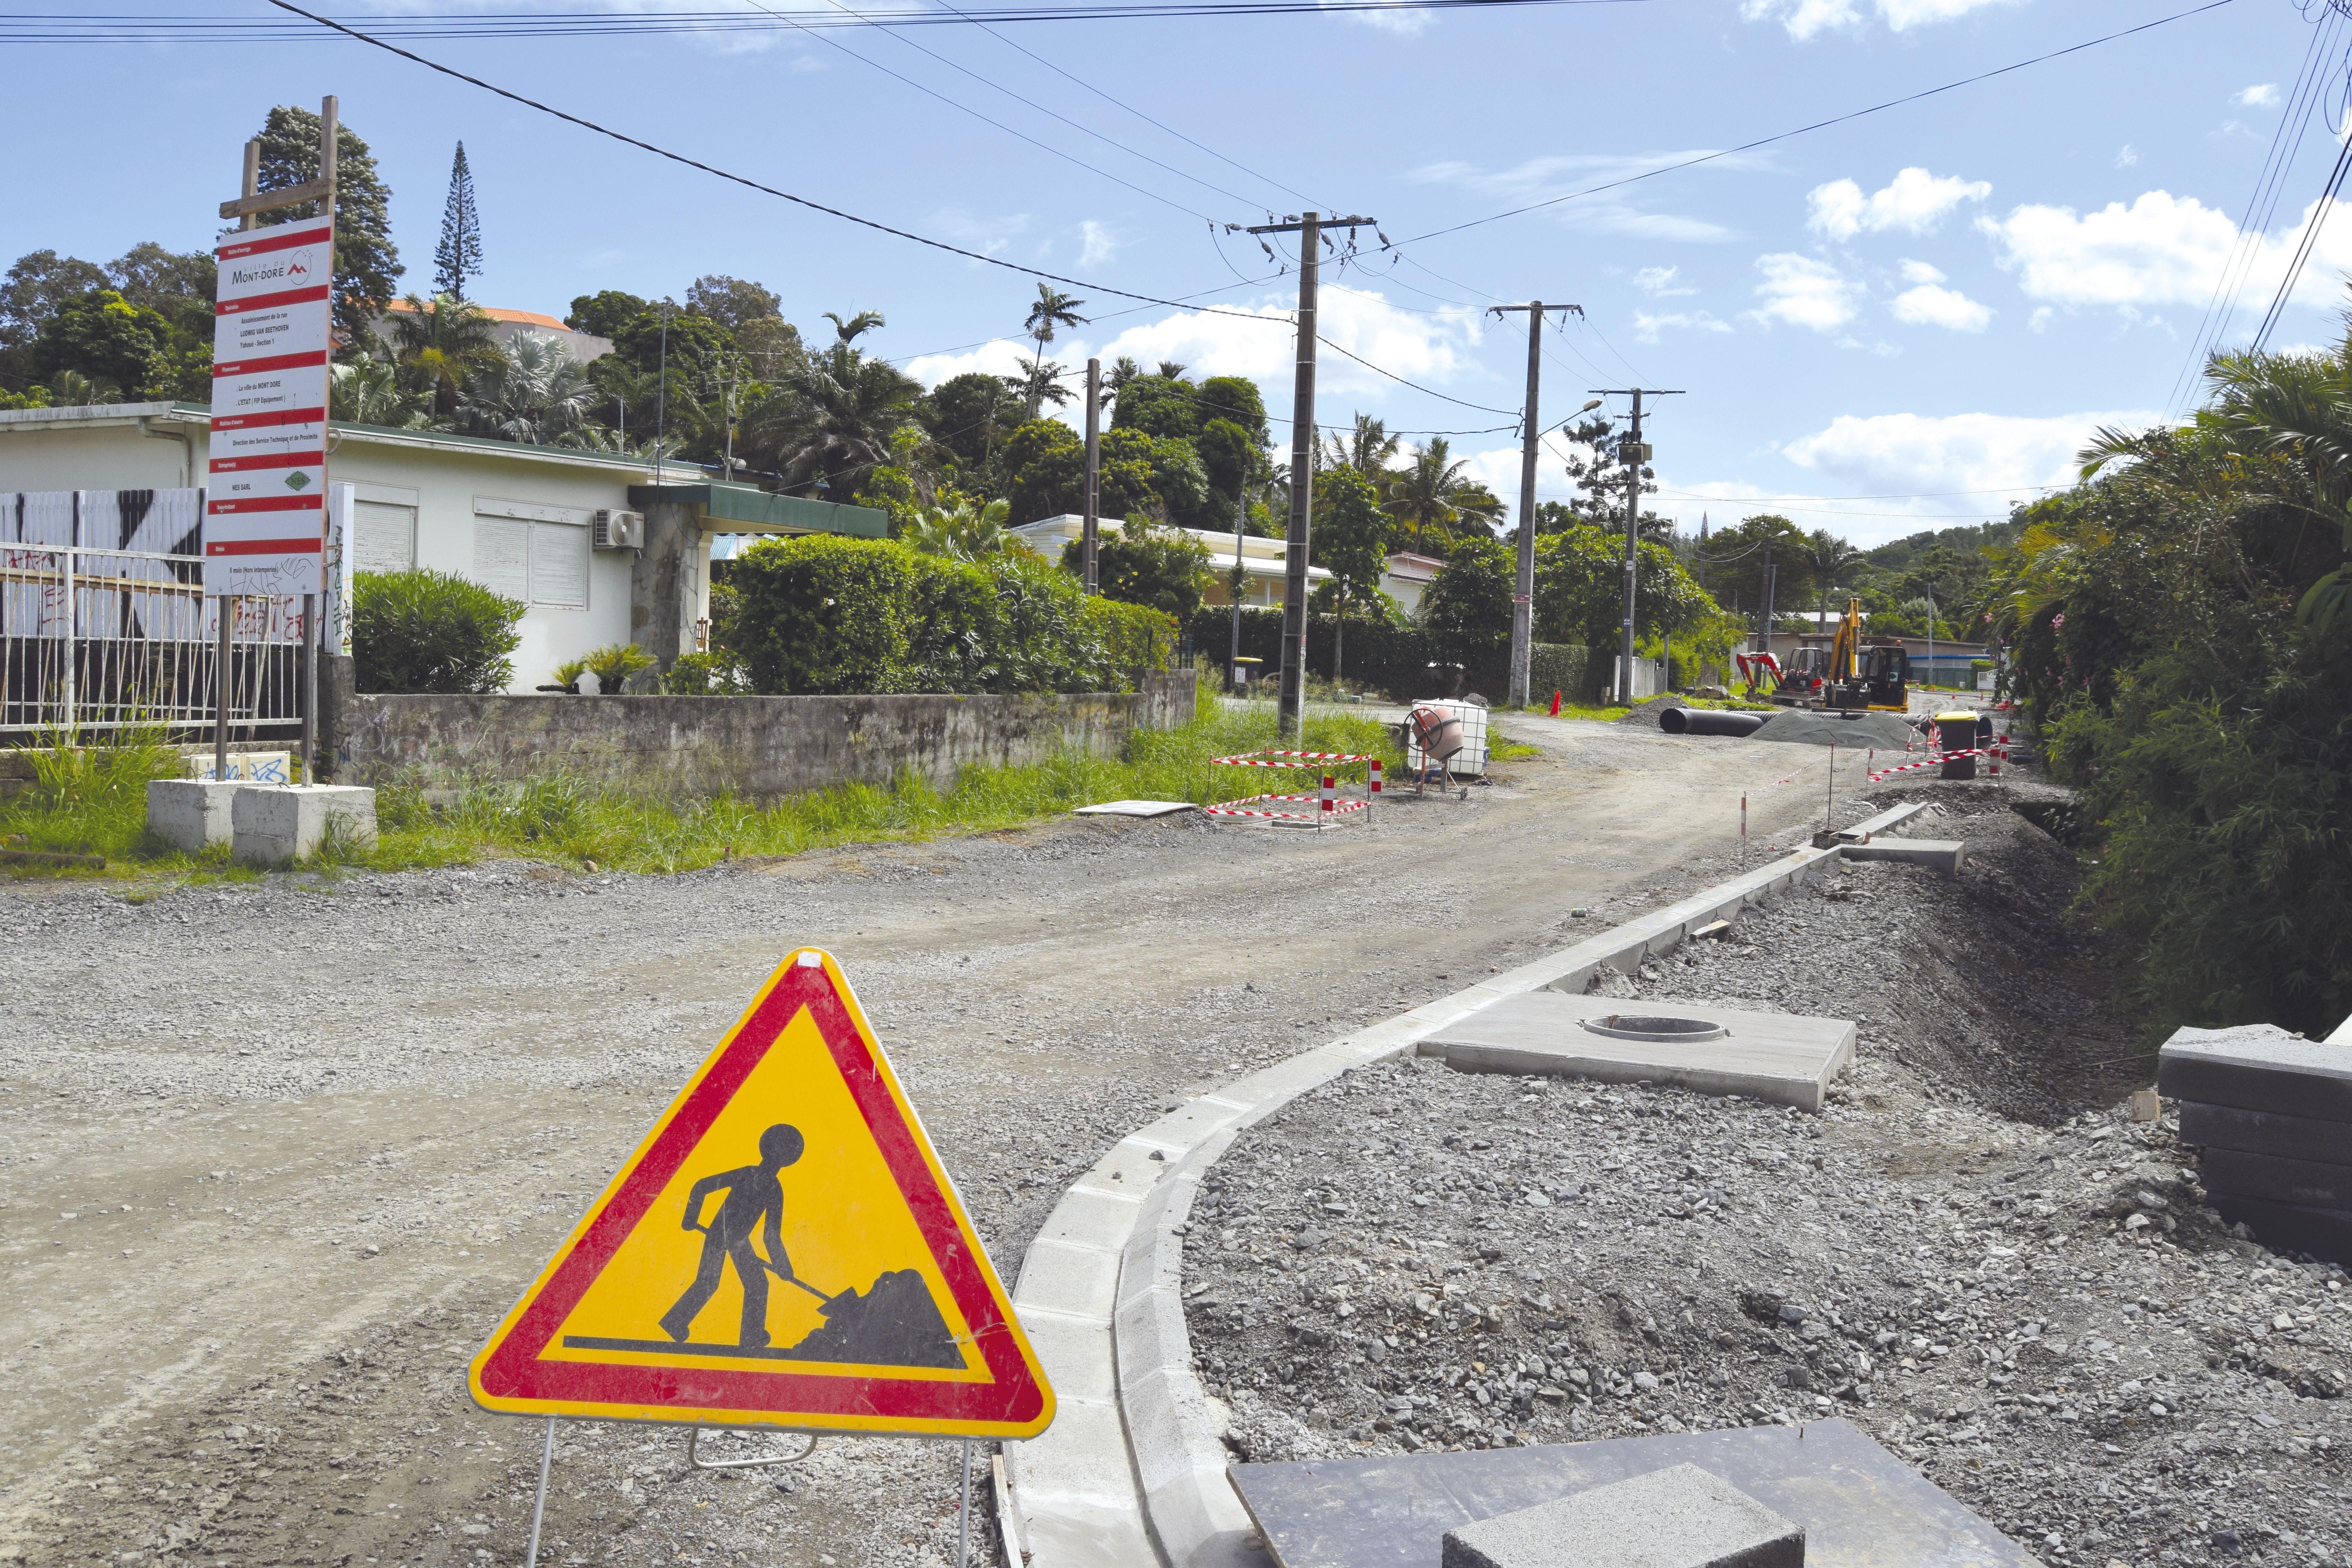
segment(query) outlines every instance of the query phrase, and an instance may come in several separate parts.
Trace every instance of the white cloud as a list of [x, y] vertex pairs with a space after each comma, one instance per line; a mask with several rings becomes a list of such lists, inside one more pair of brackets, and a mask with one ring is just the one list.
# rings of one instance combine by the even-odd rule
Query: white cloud
[[1697, 513], [1707, 509], [1718, 527], [1760, 510], [1785, 514], [1805, 528], [1826, 528], [1865, 548], [1927, 529], [2006, 516], [2011, 502], [2029, 501], [2043, 489], [2066, 487], [2076, 478], [2077, 453], [2100, 426], [2142, 428], [2160, 419], [2154, 412], [2128, 410], [2072, 414], [2045, 418], [1998, 415], [1840, 416], [1824, 428], [1780, 448], [1799, 472], [1790, 481], [1764, 486], [1748, 479], [1686, 481], [1681, 475], [1662, 476], [1658, 510], [1683, 518], [1685, 531], [1695, 531]]
[[2116, 168], [2126, 168], [2136, 165], [2139, 161], [2139, 155], [2133, 145], [2126, 143], [2118, 150], [2114, 161]]
[[1651, 267], [1640, 269], [1634, 276], [1634, 283], [1643, 292], [1655, 298], [1664, 298], [1694, 294], [1697, 291], [1691, 287], [1677, 286], [1679, 267]]
[[1658, 342], [1661, 329], [1684, 330], [1717, 333], [1731, 333], [1734, 327], [1704, 310], [1696, 311], [1656, 314], [1637, 310], [1634, 316], [1637, 341], [1654, 343]]
[[1111, 260], [1124, 242], [1115, 237], [1105, 226], [1094, 220], [1084, 220], [1080, 225], [1083, 245], [1078, 265], [1089, 267]]
[[[2134, 309], [2170, 304], [2205, 306], [2241, 235], [2227, 213], [2159, 190], [2144, 194], [2128, 206], [2119, 202], [2084, 215], [2065, 206], [2021, 205], [2004, 218], [1979, 217], [1976, 226], [1994, 241], [1998, 263], [2015, 274], [2027, 297], [2066, 306], [2109, 306]], [[2294, 293], [2297, 303], [2330, 307], [2341, 302], [2344, 275], [2352, 269], [2352, 224], [2338, 221], [2338, 209], [2331, 208]], [[2278, 287], [2313, 209], [2309, 207], [2273, 235], [2263, 235], [2237, 302], [2265, 305]]]
[[2264, 83], [2247, 87], [2233, 96], [2231, 101], [2242, 106], [2268, 108], [2280, 103], [2281, 96], [2276, 84]]
[[[1862, 0], [1743, 0], [1740, 12], [1748, 20], [1779, 20], [1793, 38], [1802, 40], [1831, 28], [1861, 28], [1864, 20]], [[1874, 0], [1874, 9], [1889, 28], [1895, 31], [1951, 21], [1989, 5], [2021, 3], [2017, 0]]]
[[908, 362], [902, 368], [927, 387], [933, 387], [955, 376], [972, 372], [1008, 375], [1017, 374], [1021, 363], [1035, 347], [1033, 343], [997, 338], [975, 349], [956, 353], [922, 355]]
[[2052, 307], [2042, 306], [2034, 310], [2029, 320], [2029, 329], [2038, 334], [2045, 331], [2048, 323], [2055, 312]]
[[929, 228], [983, 255], [995, 255], [1029, 229], [1032, 220], [1028, 214], [979, 215], [961, 207], [951, 206], [937, 209], [928, 216]]
[[1759, 257], [1756, 264], [1766, 279], [1754, 291], [1763, 302], [1748, 315], [1766, 326], [1776, 321], [1825, 331], [1843, 326], [1858, 313], [1857, 291], [1829, 264], [1797, 253], [1782, 252]]
[[1988, 307], [1942, 285], [1948, 280], [1945, 274], [1928, 263], [1907, 259], [1900, 263], [1904, 279], [1914, 286], [1895, 299], [1892, 309], [1897, 320], [1912, 324], [1925, 324], [1973, 332], [1984, 331], [1993, 312]]
[[[1715, 157], [1712, 150], [1674, 150], [1637, 154], [1541, 154], [1505, 168], [1488, 169], [1456, 160], [1441, 161], [1410, 171], [1407, 177], [1418, 183], [1448, 184], [1519, 205], [1548, 201], [1657, 168], [1707, 156], [1711, 167], [1727, 172], [1768, 168], [1768, 161], [1753, 153]], [[1718, 242], [1738, 238], [1737, 231], [1708, 218], [1644, 209], [1623, 193], [1603, 193], [1560, 206], [1556, 212], [1559, 221], [1597, 232], [1669, 242]]]
[[1808, 196], [1808, 226], [1835, 240], [1849, 240], [1864, 228], [1875, 232], [1899, 228], [1916, 235], [1932, 231], [1949, 212], [1967, 200], [1983, 200], [1992, 190], [1988, 181], [1969, 182], [1955, 176], [1933, 176], [1927, 169], [1914, 166], [1902, 169], [1888, 185], [1866, 196], [1855, 182], [1845, 178], [1816, 187]]
[[1419, 34], [1431, 25], [1434, 16], [1429, 10], [1396, 9], [1381, 6], [1372, 9], [1353, 11], [1345, 14], [1348, 20], [1380, 30], [1408, 37]]

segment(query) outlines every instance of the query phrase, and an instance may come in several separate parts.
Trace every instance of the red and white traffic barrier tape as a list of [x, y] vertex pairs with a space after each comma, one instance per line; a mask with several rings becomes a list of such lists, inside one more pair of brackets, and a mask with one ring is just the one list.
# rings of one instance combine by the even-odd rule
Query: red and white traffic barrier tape
[[1994, 758], [1994, 773], [1998, 773], [1998, 757], [1991, 748], [1971, 748], [1947, 752], [1930, 753], [1925, 760], [1872, 772], [1867, 776], [1867, 782], [1875, 782], [1896, 774], [1939, 765], [1945, 762], [1973, 757]]

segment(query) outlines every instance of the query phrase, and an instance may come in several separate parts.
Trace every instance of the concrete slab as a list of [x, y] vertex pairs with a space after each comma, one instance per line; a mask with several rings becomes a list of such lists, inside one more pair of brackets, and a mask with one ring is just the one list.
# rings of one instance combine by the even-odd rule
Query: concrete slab
[[2179, 1028], [2159, 1052], [2158, 1088], [2166, 1097], [2213, 1105], [2341, 1122], [2352, 1121], [2352, 1049], [2291, 1035], [2272, 1026], [2257, 1025], [2218, 1030]]
[[205, 782], [285, 784], [294, 782], [290, 752], [230, 752], [226, 773], [216, 781], [215, 777], [215, 754], [209, 747], [190, 752], [191, 777]]
[[1874, 838], [1867, 843], [1843, 845], [1840, 853], [1849, 861], [1892, 861], [1918, 865], [1956, 876], [1968, 851], [1965, 841], [1893, 838]]
[[2292, 1205], [2216, 1193], [2208, 1199], [2228, 1222], [2245, 1224], [2264, 1246], [2277, 1251], [2306, 1253], [2352, 1268], [2352, 1211]]
[[1443, 1536], [1465, 1525], [1679, 1464], [1694, 1464], [1804, 1529], [1809, 1568], [2040, 1568], [2034, 1558], [1843, 1419], [1795, 1427], [1769, 1426], [1542, 1447], [1233, 1467], [1229, 1474], [1278, 1568], [1425, 1568], [1441, 1558]]
[[1472, 1523], [1444, 1534], [1441, 1568], [1804, 1568], [1806, 1531], [1706, 1470], [1684, 1463]]
[[2326, 1209], [2352, 1210], [2352, 1165], [2305, 1161], [2238, 1150], [2208, 1149], [2201, 1161], [2203, 1183], [2210, 1193]]
[[2179, 1106], [2180, 1142], [2210, 1150], [2225, 1149], [2263, 1152], [2284, 1158], [2352, 1166], [2352, 1124], [2185, 1101]]
[[[1603, 1081], [1670, 1083], [1702, 1093], [1742, 1095], [1818, 1111], [1829, 1082], [1851, 1063], [1858, 1031], [1851, 1021], [1734, 1011], [1706, 1003], [1633, 1003], [1621, 999], [1539, 991], [1511, 998], [1434, 1032], [1419, 1048], [1461, 1070], [1589, 1078]], [[1694, 1043], [1636, 1041], [1594, 1034], [1582, 1026], [1587, 1020], [1635, 1012], [1707, 1020], [1727, 1029], [1725, 1037]]]
[[1163, 816], [1202, 809], [1192, 803], [1149, 800], [1120, 800], [1076, 808], [1073, 815], [1090, 816], [1116, 816], [1148, 818]]
[[284, 867], [317, 855], [331, 833], [351, 847], [373, 848], [376, 841], [375, 793], [372, 788], [346, 785], [247, 785], [238, 787], [231, 802], [233, 855], [239, 863], [269, 867]]
[[184, 779], [152, 780], [147, 786], [147, 821], [150, 830], [173, 848], [191, 855], [200, 854], [211, 845], [230, 843], [233, 836], [231, 801], [243, 784]]

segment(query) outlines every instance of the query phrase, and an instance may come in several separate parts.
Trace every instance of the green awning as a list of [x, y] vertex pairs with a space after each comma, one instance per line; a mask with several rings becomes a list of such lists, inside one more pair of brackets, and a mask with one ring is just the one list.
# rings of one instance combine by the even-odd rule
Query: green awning
[[766, 492], [753, 486], [716, 481], [703, 484], [631, 487], [629, 494], [632, 506], [641, 509], [655, 503], [683, 503], [701, 506], [712, 532], [829, 533], [855, 537], [881, 538], [888, 536], [887, 513], [877, 509]]

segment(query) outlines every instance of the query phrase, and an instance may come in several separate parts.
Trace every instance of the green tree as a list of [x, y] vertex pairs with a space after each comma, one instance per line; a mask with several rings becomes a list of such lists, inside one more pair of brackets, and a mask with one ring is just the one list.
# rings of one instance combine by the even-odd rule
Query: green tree
[[24, 356], [17, 371], [19, 382], [34, 375], [30, 348], [64, 303], [116, 284], [103, 267], [45, 248], [20, 257], [0, 280], [0, 349]]
[[574, 298], [564, 323], [573, 331], [616, 341], [621, 331], [653, 308], [650, 301], [622, 291], [610, 289]]
[[329, 409], [331, 419], [394, 428], [420, 426], [425, 423], [425, 397], [403, 385], [396, 367], [387, 360], [365, 359], [331, 366]]
[[979, 476], [1006, 433], [1023, 422], [1021, 401], [998, 376], [973, 371], [943, 381], [928, 395], [925, 420], [934, 438], [965, 475]]
[[884, 360], [868, 357], [853, 345], [855, 333], [845, 329], [833, 347], [810, 357], [806, 374], [791, 386], [775, 390], [747, 411], [744, 423], [750, 447], [781, 475], [788, 489], [822, 485], [842, 498], [853, 493], [870, 469], [889, 460], [893, 434], [902, 426], [917, 422], [924, 396], [919, 384]]
[[[404, 269], [391, 236], [389, 187], [383, 183], [367, 144], [350, 127], [338, 125], [334, 324], [342, 339], [352, 346], [367, 342], [376, 319], [390, 300]], [[261, 132], [259, 189], [268, 193], [318, 179], [321, 124], [316, 113], [283, 104], [269, 110]], [[316, 201], [259, 216], [264, 226], [318, 216]]]
[[1493, 499], [1466, 474], [1468, 461], [1453, 459], [1447, 439], [1439, 436], [1417, 452], [1403, 470], [1389, 479], [1385, 484], [1386, 504], [1391, 515], [1412, 526], [1412, 550], [1419, 554], [1428, 552], [1428, 530], [1438, 530], [1437, 548], [1442, 554], [1450, 545], [1454, 525], [1467, 521], [1484, 533], [1494, 514], [1486, 504]]
[[1152, 437], [1188, 439], [1197, 435], [1202, 426], [1204, 411], [1197, 388], [1186, 382], [1154, 374], [1141, 374], [1129, 380], [1115, 401], [1109, 427], [1117, 430], [1134, 430]]
[[411, 385], [427, 395], [435, 418], [448, 419], [457, 412], [459, 395], [470, 377], [500, 362], [504, 357], [496, 341], [491, 319], [478, 306], [443, 294], [427, 300], [412, 293], [404, 297], [403, 308], [385, 314], [394, 358]]
[[[1019, 426], [1006, 441], [1001, 457], [1012, 514], [1017, 524], [1083, 510], [1085, 457], [1083, 441], [1060, 421], [1035, 420]], [[1190, 458], [1189, 449], [1169, 452], [1138, 431], [1106, 432], [1102, 439], [1098, 470], [1100, 515], [1107, 518], [1150, 517], [1165, 510], [1155, 480], [1169, 476], [1199, 485], [1204, 497], [1206, 481], [1194, 458], [1189, 475], [1176, 457]]]
[[521, 640], [517, 627], [526, 606], [460, 576], [425, 568], [395, 573], [359, 573], [354, 579], [352, 633], [357, 688], [363, 692], [477, 693], [500, 690], [513, 676], [510, 656]]
[[[1200, 606], [1209, 575], [1209, 552], [1197, 539], [1173, 529], [1159, 526], [1140, 515], [1129, 515], [1119, 527], [1102, 529], [1097, 541], [1097, 584], [1105, 597], [1158, 609], [1182, 623]], [[1083, 541], [1071, 540], [1061, 556], [1061, 567], [1074, 575], [1083, 576]]]
[[1311, 536], [1319, 563], [1333, 573], [1328, 601], [1336, 617], [1332, 679], [1342, 679], [1346, 619], [1352, 610], [1379, 607], [1379, 583], [1386, 563], [1391, 521], [1381, 509], [1380, 492], [1373, 480], [1352, 468], [1329, 468], [1316, 483], [1314, 528]]
[[[1754, 515], [1711, 535], [1707, 550], [1709, 584], [1717, 600], [1738, 605], [1746, 612], [1761, 613], [1767, 552], [1777, 580], [1774, 594], [1775, 613], [1803, 605], [1812, 586], [1807, 563], [1811, 542], [1791, 520], [1769, 513]], [[1622, 546], [1622, 508], [1613, 521]]]
[[919, 552], [955, 560], [982, 561], [1013, 551], [1024, 551], [1028, 548], [1005, 527], [1010, 505], [1002, 500], [979, 502], [964, 496], [950, 506], [934, 506], [922, 513], [902, 541]]
[[1241, 376], [1213, 376], [1200, 382], [1197, 397], [1204, 429], [1207, 423], [1223, 418], [1240, 426], [1261, 451], [1270, 445], [1268, 421], [1261, 393], [1255, 383]]
[[1316, 448], [1318, 469], [1346, 466], [1375, 480], [1382, 477], [1401, 448], [1402, 438], [1387, 432], [1384, 421], [1360, 413], [1355, 414], [1353, 427], [1348, 435], [1324, 437]]
[[[1538, 537], [1533, 617], [1538, 641], [1583, 645], [1606, 663], [1618, 647], [1623, 611], [1623, 538], [1590, 525], [1580, 525]], [[1701, 590], [1669, 547], [1652, 542], [1640, 542], [1636, 549], [1635, 630], [1637, 639], [1681, 636], [1707, 626], [1721, 615], [1712, 597]]]
[[687, 310], [708, 317], [732, 333], [755, 321], [781, 317], [781, 297], [759, 283], [721, 274], [711, 274], [697, 278], [686, 291]]
[[36, 372], [46, 378], [63, 371], [77, 371], [92, 382], [128, 395], [142, 395], [170, 374], [171, 324], [157, 311], [131, 305], [116, 289], [98, 289], [63, 303], [47, 323], [34, 347]]
[[463, 300], [467, 279], [478, 277], [482, 267], [481, 239], [472, 180], [463, 143], [460, 140], [457, 144], [439, 239], [436, 249], [436, 293]]
[[1429, 630], [1459, 645], [1487, 645], [1509, 633], [1517, 563], [1511, 550], [1492, 537], [1465, 539], [1456, 545], [1421, 601], [1421, 618]]
[[515, 336], [501, 359], [481, 367], [467, 383], [458, 398], [458, 427], [468, 432], [525, 444], [544, 445], [585, 423], [598, 393], [583, 368], [555, 339], [528, 331]]
[[1233, 528], [1236, 507], [1244, 505], [1251, 481], [1263, 465], [1263, 455], [1244, 426], [1232, 420], [1218, 418], [1208, 421], [1192, 445], [1204, 475], [1207, 492], [1202, 525], [1224, 531]]
[[1801, 566], [1816, 588], [1818, 624], [1828, 625], [1832, 594], [1838, 588], [1849, 584], [1864, 559], [1847, 541], [1820, 528], [1807, 535]]

